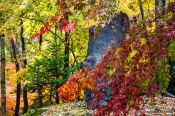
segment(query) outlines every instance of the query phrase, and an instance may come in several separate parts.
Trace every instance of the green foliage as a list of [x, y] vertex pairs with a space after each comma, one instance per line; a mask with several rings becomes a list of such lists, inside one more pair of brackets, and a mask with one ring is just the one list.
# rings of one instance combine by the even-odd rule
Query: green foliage
[[163, 93], [165, 93], [168, 87], [170, 79], [170, 73], [169, 68], [170, 68], [167, 62], [160, 60], [160, 62], [159, 60], [157, 64], [158, 68], [158, 71], [159, 69], [156, 80], [159, 85], [159, 90]]
[[[37, 58], [33, 64], [29, 66], [29, 69], [30, 75], [28, 79], [29, 82], [30, 80], [30, 84], [28, 84], [32, 87], [30, 88], [33, 88], [33, 86], [44, 86], [53, 85], [54, 82], [54, 84], [56, 83], [60, 83], [56, 81], [58, 80], [56, 79], [60, 78], [60, 77], [63, 73], [62, 69], [63, 67], [63, 58], [61, 54], [59, 57], [51, 57], [55, 54], [51, 52], [51, 53], [46, 55], [41, 58]], [[61, 83], [61, 78], [60, 81]]]
[[175, 41], [172, 41], [168, 47], [168, 51], [169, 55], [171, 61], [175, 61]]
[[[50, 43], [48, 48], [43, 51], [40, 51], [40, 55], [37, 56], [33, 64], [31, 64], [28, 66], [29, 70], [29, 75], [27, 78], [27, 87], [34, 92], [35, 91], [37, 90], [37, 93], [40, 89], [41, 90], [45, 99], [44, 102], [47, 103], [48, 99], [52, 100], [51, 99], [56, 92], [57, 88], [63, 84], [67, 81], [67, 78], [63, 78], [64, 76], [64, 57], [61, 44], [59, 42], [57, 38], [53, 38], [55, 39], [51, 39]], [[73, 71], [77, 70], [77, 65], [74, 65], [68, 69], [70, 73]]]

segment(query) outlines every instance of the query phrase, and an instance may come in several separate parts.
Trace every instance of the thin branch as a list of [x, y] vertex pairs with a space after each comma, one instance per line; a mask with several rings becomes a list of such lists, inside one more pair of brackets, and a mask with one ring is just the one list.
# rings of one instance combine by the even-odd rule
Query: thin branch
[[79, 64], [77, 60], [77, 58], [73, 50], [73, 45], [71, 49], [70, 49], [73, 55], [74, 59], [78, 66], [78, 64]]
[[[62, 43], [64, 43], [65, 46], [67, 46], [62, 38], [57, 34], [51, 30], [48, 31], [60, 39]], [[25, 17], [21, 17], [28, 20], [33, 20], [41, 23], [44, 24], [44, 21], [32, 18]], [[75, 61], [76, 61], [77, 64], [79, 64], [77, 58], [76, 57], [73, 49], [69, 47], [69, 49], [72, 53]]]

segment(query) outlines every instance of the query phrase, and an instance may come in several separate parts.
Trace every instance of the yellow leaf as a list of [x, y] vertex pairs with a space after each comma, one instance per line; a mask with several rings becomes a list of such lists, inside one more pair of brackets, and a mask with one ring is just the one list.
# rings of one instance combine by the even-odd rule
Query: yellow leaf
[[142, 38], [140, 39], [141, 45], [144, 45], [146, 43], [146, 39], [144, 38]]
[[135, 57], [135, 55], [137, 52], [137, 50], [133, 50], [130, 55], [129, 57], [132, 58], [134, 55]]
[[84, 24], [86, 29], [87, 28], [88, 28], [95, 25], [95, 20], [91, 19], [90, 20], [86, 20]]

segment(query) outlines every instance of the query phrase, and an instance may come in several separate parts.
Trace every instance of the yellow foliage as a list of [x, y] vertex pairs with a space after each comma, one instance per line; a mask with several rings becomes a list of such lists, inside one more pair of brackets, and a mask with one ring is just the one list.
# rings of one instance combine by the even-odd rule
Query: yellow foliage
[[145, 38], [141, 38], [140, 41], [141, 42], [141, 46], [145, 44], [146, 43], [146, 39]]
[[[118, 10], [118, 11], [122, 11], [128, 14], [130, 15], [128, 16], [136, 16], [140, 13], [140, 9], [138, 4], [138, 0], [120, 0], [116, 1], [116, 6]], [[148, 16], [150, 16], [150, 12], [153, 11], [154, 11], [154, 5], [155, 7], [154, 2], [153, 0], [145, 0], [147, 1], [142, 0], [143, 7], [145, 14], [146, 18]]]
[[133, 56], [135, 56], [137, 52], [137, 50], [132, 50], [131, 54], [129, 56], [130, 60]]
[[149, 59], [145, 59], [145, 57], [141, 57], [139, 60], [139, 63], [145, 63], [149, 61]]
[[28, 75], [28, 68], [25, 68], [18, 71], [18, 72], [11, 75], [10, 76], [10, 81], [14, 84], [18, 83], [20, 80], [25, 80], [25, 79]]
[[95, 20], [91, 19], [90, 20], [86, 20], [84, 23], [85, 28], [88, 28], [95, 25], [96, 21], [95, 23]]
[[121, 0], [116, 2], [116, 6], [119, 11], [122, 11], [130, 15], [131, 16], [136, 16], [139, 12], [139, 8], [136, 0]]

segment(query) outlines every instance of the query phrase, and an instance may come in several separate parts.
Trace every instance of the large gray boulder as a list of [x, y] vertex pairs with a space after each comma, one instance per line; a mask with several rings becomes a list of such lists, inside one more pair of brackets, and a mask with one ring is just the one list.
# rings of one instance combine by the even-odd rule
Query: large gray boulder
[[[110, 20], [106, 22], [106, 24], [100, 33], [94, 39], [94, 31], [95, 27], [90, 28], [89, 31], [89, 38], [88, 49], [86, 59], [82, 62], [80, 66], [81, 68], [86, 67], [90, 70], [97, 64], [99, 63], [101, 59], [104, 55], [110, 46], [119, 46], [121, 42], [125, 37], [125, 33], [126, 34], [129, 27], [129, 19], [127, 15], [127, 14], [121, 12], [116, 16], [114, 17]], [[111, 94], [110, 89], [109, 87], [104, 87], [103, 89], [104, 97], [103, 97], [104, 99], [100, 101], [99, 102], [96, 106], [93, 106], [93, 109], [99, 107], [101, 107], [107, 104], [107, 103], [110, 99]], [[91, 94], [94, 92], [92, 91], [87, 89], [85, 92], [85, 99], [87, 104], [89, 104], [90, 103], [92, 99]]]

